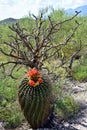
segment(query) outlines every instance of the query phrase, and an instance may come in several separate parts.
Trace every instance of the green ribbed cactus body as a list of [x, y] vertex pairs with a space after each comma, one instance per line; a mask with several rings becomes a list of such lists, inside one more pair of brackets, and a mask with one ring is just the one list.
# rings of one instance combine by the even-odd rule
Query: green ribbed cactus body
[[48, 77], [43, 77], [43, 82], [40, 84], [34, 87], [30, 86], [28, 83], [28, 78], [25, 78], [21, 83], [18, 90], [18, 95], [19, 103], [23, 112], [24, 115], [27, 121], [28, 121], [32, 128], [38, 128], [43, 124], [44, 124], [49, 114], [51, 106], [51, 85], [48, 79], [46, 78]]

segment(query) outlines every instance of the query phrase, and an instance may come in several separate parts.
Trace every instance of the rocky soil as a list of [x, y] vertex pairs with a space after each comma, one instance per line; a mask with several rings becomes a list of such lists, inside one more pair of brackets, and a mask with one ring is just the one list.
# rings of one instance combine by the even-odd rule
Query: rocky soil
[[87, 130], [87, 82], [79, 83], [81, 82], [72, 81], [67, 79], [66, 84], [67, 87], [65, 87], [66, 91], [71, 93], [71, 94], [74, 98], [79, 104], [80, 112], [78, 116], [79, 117], [77, 117], [74, 119], [70, 120], [66, 122], [65, 121], [63, 125], [65, 126], [64, 129], [59, 129], [62, 130]]
[[[80, 82], [69, 80], [71, 79], [67, 79], [65, 83], [65, 91], [69, 93], [70, 92], [72, 96], [73, 96], [76, 101], [78, 101], [80, 110], [79, 114], [76, 118], [68, 120], [69, 121], [64, 122], [64, 121], [59, 124], [57, 128], [57, 130], [87, 130], [87, 82], [80, 83]], [[14, 130], [30, 130], [28, 129], [28, 125], [26, 122], [22, 124], [22, 125], [15, 129]], [[2, 122], [0, 122], [0, 130], [8, 130], [4, 128], [4, 123]], [[13, 130], [14, 129], [7, 129], [9, 130]]]

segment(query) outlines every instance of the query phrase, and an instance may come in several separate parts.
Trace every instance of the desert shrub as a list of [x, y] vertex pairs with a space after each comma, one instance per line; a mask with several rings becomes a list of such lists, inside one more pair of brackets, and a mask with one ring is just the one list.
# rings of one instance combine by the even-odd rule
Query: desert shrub
[[12, 102], [8, 101], [8, 103], [4, 98], [3, 100], [0, 104], [0, 119], [5, 122], [6, 122], [6, 126], [4, 127], [9, 127], [13, 128], [19, 126], [17, 125], [21, 125], [20, 124], [24, 119], [24, 118], [20, 111], [19, 110], [18, 106], [16, 102]]
[[73, 73], [73, 75], [72, 75], [74, 79], [80, 81], [80, 82], [85, 81], [86, 81], [87, 77], [87, 56], [83, 56], [80, 60], [81, 61], [77, 62], [78, 63], [74, 65], [76, 66], [74, 66], [72, 71]]
[[56, 101], [55, 107], [55, 111], [62, 121], [64, 119], [65, 120], [76, 116], [78, 112], [78, 105], [71, 95], [67, 96], [66, 96]]
[[[5, 78], [2, 73], [1, 73], [0, 74], [0, 80], [1, 78], [0, 83], [0, 120], [4, 121], [6, 122], [6, 126], [9, 127], [17, 127], [24, 119], [23, 115], [22, 115], [20, 110], [18, 106], [17, 99], [17, 90], [18, 82], [20, 81], [12, 79], [8, 77]], [[15, 76], [18, 77], [18, 79], [22, 76], [22, 72], [25, 70], [23, 68], [21, 71], [17, 72], [15, 72]], [[0, 70], [0, 72], [3, 72], [1, 70]]]

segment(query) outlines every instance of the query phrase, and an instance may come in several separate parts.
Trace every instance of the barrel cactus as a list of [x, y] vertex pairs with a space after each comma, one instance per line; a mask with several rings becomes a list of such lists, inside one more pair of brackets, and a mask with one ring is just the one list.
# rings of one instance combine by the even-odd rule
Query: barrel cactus
[[34, 69], [30, 70], [27, 74], [27, 77], [23, 79], [20, 85], [19, 84], [18, 95], [19, 103], [23, 112], [24, 115], [26, 119], [33, 129], [34, 128], [39, 128], [43, 126], [46, 122], [48, 117], [49, 117], [51, 111], [52, 105], [51, 106], [52, 95], [52, 91], [51, 84], [48, 78], [47, 77], [47, 76], [41, 74], [38, 70]]

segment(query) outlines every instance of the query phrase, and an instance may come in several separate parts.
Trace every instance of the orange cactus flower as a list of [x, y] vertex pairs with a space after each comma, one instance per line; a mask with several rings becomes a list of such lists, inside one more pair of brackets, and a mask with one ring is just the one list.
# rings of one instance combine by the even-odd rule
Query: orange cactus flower
[[42, 78], [38, 78], [38, 82], [41, 83], [43, 82], [43, 79]]
[[35, 86], [35, 82], [33, 80], [29, 80], [29, 85], [31, 86]]
[[39, 71], [35, 69], [30, 70], [32, 71], [28, 71], [28, 73], [27, 73], [29, 77], [29, 82], [28, 82], [30, 86], [34, 86], [33, 87], [37, 86], [43, 82], [43, 80]]
[[32, 76], [40, 74], [39, 71], [35, 70], [37, 69], [32, 69], [32, 70], [28, 72], [28, 76], [32, 77]]

